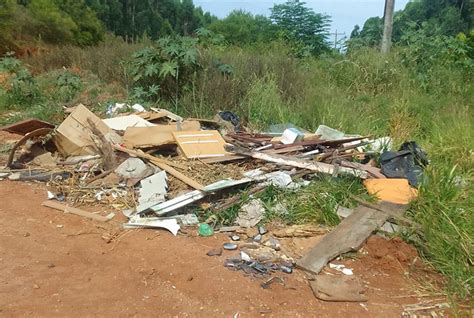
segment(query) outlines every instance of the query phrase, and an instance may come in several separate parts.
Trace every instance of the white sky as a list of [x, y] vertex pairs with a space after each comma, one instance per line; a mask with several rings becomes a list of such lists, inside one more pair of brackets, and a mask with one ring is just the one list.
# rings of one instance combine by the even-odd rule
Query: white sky
[[[366, 19], [373, 16], [383, 16], [384, 6], [385, 0], [306, 0], [306, 6], [311, 7], [315, 12], [329, 14], [332, 18], [331, 32], [345, 32], [348, 37], [354, 26], [358, 24], [362, 27]], [[203, 10], [208, 11], [217, 16], [222, 18], [235, 9], [242, 9], [257, 14], [269, 15], [270, 9], [274, 3], [282, 3], [286, 0], [194, 0], [195, 6], [201, 6]], [[403, 9], [410, 0], [395, 0], [395, 10]]]

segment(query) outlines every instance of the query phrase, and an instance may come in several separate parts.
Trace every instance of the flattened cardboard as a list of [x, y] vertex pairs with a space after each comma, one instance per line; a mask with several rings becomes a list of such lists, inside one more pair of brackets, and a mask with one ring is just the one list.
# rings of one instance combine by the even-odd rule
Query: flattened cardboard
[[222, 157], [230, 154], [224, 150], [225, 142], [219, 132], [215, 130], [206, 130], [204, 131], [196, 131], [174, 132], [172, 133], [180, 149], [185, 157], [189, 159], [197, 158], [201, 158]]
[[78, 105], [74, 111], [65, 119], [57, 129], [53, 140], [60, 153], [66, 156], [74, 156], [94, 154], [97, 153], [96, 147], [92, 137], [91, 128], [87, 121], [88, 118], [93, 122], [99, 131], [103, 133], [106, 137], [113, 139], [117, 141], [120, 139], [103, 121], [82, 105]]
[[115, 117], [113, 118], [104, 119], [103, 121], [109, 128], [120, 131], [124, 131], [125, 130], [129, 127], [151, 127], [155, 125], [151, 123], [139, 116], [134, 114], [131, 114], [131, 115]]
[[136, 127], [130, 127], [126, 129], [123, 139], [124, 145], [128, 148], [147, 148], [157, 146], [172, 144], [176, 143], [175, 139], [172, 134], [173, 131], [195, 131], [200, 129], [200, 123], [196, 121], [185, 121], [180, 123], [175, 123], [167, 125], [158, 125], [151, 127], [142, 128]]

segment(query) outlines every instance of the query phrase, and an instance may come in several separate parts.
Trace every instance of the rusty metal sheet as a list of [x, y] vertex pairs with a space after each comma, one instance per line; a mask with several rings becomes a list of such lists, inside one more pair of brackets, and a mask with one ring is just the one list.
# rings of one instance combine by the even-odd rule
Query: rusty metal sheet
[[47, 122], [36, 119], [28, 119], [19, 122], [1, 127], [0, 128], [1, 131], [5, 131], [21, 135], [26, 135], [26, 134], [39, 129], [43, 128], [47, 128], [52, 129], [56, 126]]

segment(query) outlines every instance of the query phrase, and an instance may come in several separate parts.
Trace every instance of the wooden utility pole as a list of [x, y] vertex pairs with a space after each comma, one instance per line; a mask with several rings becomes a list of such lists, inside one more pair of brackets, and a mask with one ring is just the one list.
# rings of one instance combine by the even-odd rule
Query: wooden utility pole
[[338, 39], [338, 35], [342, 35], [345, 36], [345, 32], [341, 33], [338, 33], [336, 29], [335, 33], [330, 33], [330, 35], [334, 35], [335, 36], [334, 43], [334, 47], [335, 51], [337, 49]]
[[395, 0], [386, 0], [385, 2], [384, 19], [384, 29], [381, 47], [381, 52], [385, 54], [389, 53], [391, 45], [392, 32], [393, 28], [393, 19]]

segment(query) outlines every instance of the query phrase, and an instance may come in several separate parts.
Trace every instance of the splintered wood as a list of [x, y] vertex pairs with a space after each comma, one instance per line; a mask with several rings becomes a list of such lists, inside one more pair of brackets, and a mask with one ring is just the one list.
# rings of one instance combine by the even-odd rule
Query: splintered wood
[[189, 159], [198, 158], [204, 158], [223, 157], [229, 154], [224, 148], [225, 142], [219, 132], [214, 130], [208, 130], [204, 131], [195, 131], [177, 132], [173, 132], [173, 135], [181, 151], [185, 157]]

